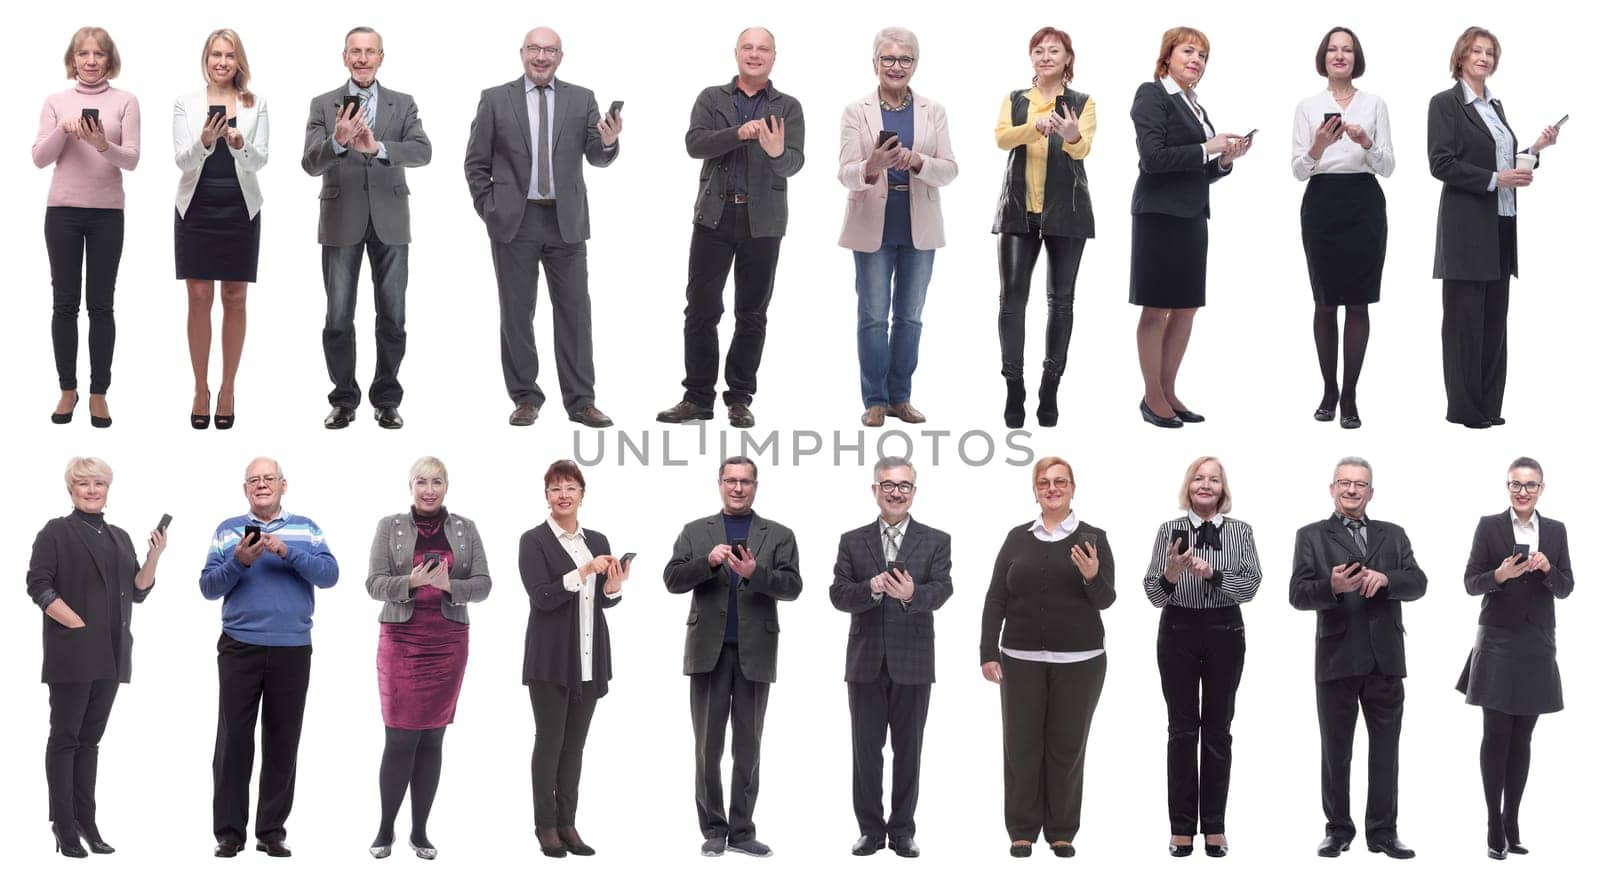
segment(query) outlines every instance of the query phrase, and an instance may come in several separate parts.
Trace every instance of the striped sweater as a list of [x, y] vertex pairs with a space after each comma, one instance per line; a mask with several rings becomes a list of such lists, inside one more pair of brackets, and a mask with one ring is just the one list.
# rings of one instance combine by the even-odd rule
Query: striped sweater
[[1255, 596], [1261, 582], [1260, 568], [1252, 530], [1248, 523], [1223, 516], [1220, 530], [1221, 550], [1206, 548], [1198, 553], [1215, 569], [1211, 580], [1203, 580], [1188, 572], [1182, 574], [1173, 586], [1164, 581], [1168, 550], [1175, 532], [1185, 531], [1192, 545], [1198, 533], [1196, 525], [1190, 516], [1186, 515], [1162, 524], [1157, 532], [1150, 564], [1143, 582], [1146, 595], [1156, 607], [1175, 606], [1198, 609], [1222, 608], [1248, 602]]
[[[337, 582], [340, 569], [319, 528], [311, 519], [283, 512], [265, 523], [248, 514], [226, 520], [217, 527], [200, 581], [201, 594], [208, 600], [223, 599], [223, 633], [243, 643], [267, 646], [309, 646], [314, 606], [314, 587], [329, 588]], [[285, 543], [288, 556], [281, 558], [266, 549], [251, 566], [241, 565], [234, 553], [247, 525], [254, 525]]]

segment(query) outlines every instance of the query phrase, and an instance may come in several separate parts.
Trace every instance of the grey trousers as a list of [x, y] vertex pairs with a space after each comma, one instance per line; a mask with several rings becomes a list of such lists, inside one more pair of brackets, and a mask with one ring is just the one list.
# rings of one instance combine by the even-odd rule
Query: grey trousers
[[594, 403], [594, 373], [590, 298], [587, 283], [586, 242], [567, 243], [561, 238], [555, 204], [543, 205], [529, 201], [516, 236], [508, 244], [491, 240], [500, 311], [501, 362], [508, 395], [513, 402], [542, 407], [545, 397], [537, 382], [539, 363], [533, 328], [539, 270], [541, 263], [548, 278], [558, 378], [565, 410], [570, 414]]

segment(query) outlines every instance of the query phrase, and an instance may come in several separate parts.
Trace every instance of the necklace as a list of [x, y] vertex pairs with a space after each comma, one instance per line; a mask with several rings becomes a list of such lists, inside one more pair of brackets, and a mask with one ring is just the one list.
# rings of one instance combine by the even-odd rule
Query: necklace
[[103, 526], [97, 526], [80, 516], [78, 518], [81, 523], [92, 530], [98, 535], [103, 533]]
[[911, 92], [908, 87], [901, 101], [898, 105], [892, 105], [883, 98], [881, 91], [878, 94], [881, 109], [885, 111], [894, 112], [903, 111], [911, 103]]
[[1330, 95], [1340, 107], [1346, 107], [1352, 101], [1357, 89], [1351, 88], [1349, 92], [1342, 95], [1330, 88]]

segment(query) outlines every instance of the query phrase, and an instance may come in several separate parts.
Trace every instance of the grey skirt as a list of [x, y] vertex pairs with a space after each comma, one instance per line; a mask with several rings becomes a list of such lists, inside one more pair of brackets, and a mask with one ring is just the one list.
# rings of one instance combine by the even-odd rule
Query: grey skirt
[[1522, 716], [1557, 712], [1564, 708], [1560, 676], [1557, 663], [1554, 631], [1528, 622], [1515, 626], [1479, 626], [1476, 643], [1467, 660], [1456, 686], [1457, 690], [1465, 694], [1467, 703], [1508, 714]]

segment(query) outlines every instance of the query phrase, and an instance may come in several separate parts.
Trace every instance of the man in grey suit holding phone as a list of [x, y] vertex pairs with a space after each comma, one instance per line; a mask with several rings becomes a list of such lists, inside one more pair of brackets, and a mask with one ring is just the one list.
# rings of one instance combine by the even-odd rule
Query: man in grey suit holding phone
[[490, 236], [499, 297], [501, 360], [507, 391], [515, 406], [508, 422], [514, 426], [532, 426], [546, 397], [537, 383], [539, 363], [532, 326], [540, 264], [548, 276], [558, 376], [564, 408], [570, 420], [594, 428], [609, 427], [613, 421], [595, 406], [592, 333], [586, 246], [591, 231], [582, 162], [603, 168], [617, 159], [621, 127], [620, 101], [602, 117], [591, 90], [554, 78], [564, 54], [559, 34], [542, 26], [527, 33], [520, 51], [525, 75], [506, 84], [484, 90], [470, 131], [464, 166], [469, 192]]
[[[753, 513], [757, 467], [747, 456], [732, 456], [718, 467], [722, 512], [687, 523], [674, 544], [673, 555], [663, 573], [669, 593], [692, 593], [686, 640], [683, 672], [691, 678], [691, 712], [695, 735], [697, 812], [703, 837], [702, 856], [720, 856], [727, 850], [758, 857], [770, 857], [772, 850], [757, 839], [752, 815], [758, 792], [761, 737], [770, 685], [775, 681], [779, 625], [776, 602], [796, 600], [802, 589], [796, 541], [790, 529]], [[720, 762], [731, 713], [733, 725], [733, 775], [731, 804], [724, 808]]]
[[[905, 458], [884, 457], [875, 464], [873, 491], [880, 513], [875, 521], [841, 535], [830, 598], [835, 608], [852, 614], [845, 662], [853, 741], [853, 802], [861, 836], [851, 850], [855, 856], [873, 855], [887, 843], [900, 857], [913, 858], [921, 854], [914, 839], [922, 741], [934, 679], [934, 614], [952, 595], [949, 534], [911, 520], [909, 513], [916, 493], [916, 470]], [[883, 745], [888, 738], [894, 753], [890, 816], [885, 820], [883, 798]]]
[[322, 177], [318, 233], [328, 305], [321, 341], [333, 391], [328, 395], [332, 409], [323, 422], [327, 429], [341, 429], [353, 422], [362, 395], [356, 379], [355, 305], [363, 252], [371, 264], [376, 312], [376, 369], [368, 395], [380, 427], [398, 430], [404, 423], [397, 409], [404, 393], [397, 376], [406, 349], [405, 298], [408, 279], [408, 249], [411, 237], [405, 167], [421, 167], [431, 162], [431, 148], [412, 96], [378, 85], [375, 76], [384, 59], [382, 36], [370, 27], [356, 27], [347, 33], [342, 59], [351, 76], [345, 84], [311, 100], [302, 167], [308, 174]]

